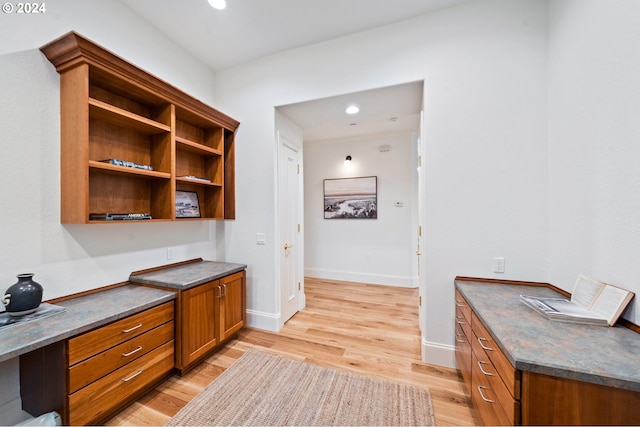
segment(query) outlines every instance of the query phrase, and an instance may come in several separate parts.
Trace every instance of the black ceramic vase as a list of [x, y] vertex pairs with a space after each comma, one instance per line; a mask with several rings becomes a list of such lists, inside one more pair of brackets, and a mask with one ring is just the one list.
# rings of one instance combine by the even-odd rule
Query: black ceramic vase
[[7, 313], [13, 316], [20, 316], [32, 313], [38, 308], [42, 300], [43, 292], [42, 286], [38, 283], [32, 280], [34, 273], [17, 274], [18, 282], [8, 288], [3, 298], [3, 302]]

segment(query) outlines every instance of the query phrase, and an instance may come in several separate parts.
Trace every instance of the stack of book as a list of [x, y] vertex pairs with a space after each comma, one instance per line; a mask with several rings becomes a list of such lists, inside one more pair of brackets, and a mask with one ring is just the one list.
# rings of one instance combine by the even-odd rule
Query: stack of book
[[153, 170], [153, 167], [148, 165], [140, 164], [128, 161], [121, 160], [117, 159], [107, 159], [105, 160], [101, 160], [100, 162], [108, 163], [111, 164], [119, 166], [129, 167], [138, 169], [149, 170], [149, 171]]
[[153, 218], [147, 213], [138, 214], [134, 213], [90, 213], [89, 220], [142, 220], [148, 220]]

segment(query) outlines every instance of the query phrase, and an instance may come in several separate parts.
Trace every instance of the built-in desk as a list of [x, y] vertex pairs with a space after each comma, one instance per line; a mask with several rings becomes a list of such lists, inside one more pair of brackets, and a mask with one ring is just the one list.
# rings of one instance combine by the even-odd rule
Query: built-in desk
[[[155, 333], [151, 329], [161, 324], [166, 333], [166, 344], [162, 349], [143, 356], [142, 351], [135, 355], [137, 364], [145, 363], [153, 376], [145, 380], [141, 374], [136, 378], [137, 384], [130, 382], [135, 389], [129, 397], [122, 388], [119, 392], [121, 398], [115, 406], [113, 397], [100, 399], [100, 391], [90, 391], [103, 407], [97, 409], [98, 401], [92, 401], [90, 411], [99, 411], [95, 417], [85, 412], [72, 423], [93, 424], [119, 405], [125, 404], [124, 397], [128, 398], [138, 393], [169, 373], [173, 366], [173, 301], [176, 297], [175, 292], [130, 285], [125, 285], [54, 303], [66, 310], [42, 318], [0, 327], [0, 362], [20, 357], [20, 393], [24, 410], [35, 416], [55, 410], [63, 417], [63, 422], [68, 423], [78, 405], [72, 403], [68, 374], [74, 359], [69, 354], [73, 349], [69, 343], [77, 342], [76, 347], [87, 348], [81, 337], [87, 337], [86, 342], [96, 349], [89, 349], [84, 356], [76, 357], [83, 364], [89, 364], [92, 350], [100, 358], [104, 352], [100, 345], [108, 345], [115, 338], [124, 343], [128, 338], [118, 338], [110, 331], [125, 332], [113, 329], [130, 321], [135, 329], [129, 335], [142, 339], [144, 331], [148, 324], [150, 336]], [[82, 380], [91, 376], [84, 371], [80, 375], [70, 374]], [[150, 369], [152, 365], [160, 366], [158, 360], [169, 359], [160, 368]], [[103, 369], [109, 362], [104, 359], [96, 363]], [[115, 364], [125, 368], [126, 360]], [[95, 333], [100, 334], [99, 340], [94, 337]], [[99, 380], [91, 383], [99, 385]], [[129, 326], [121, 326], [126, 330]]]
[[[456, 280], [456, 348], [459, 365], [472, 396], [476, 391], [478, 383], [486, 380], [474, 401], [474, 406], [480, 406], [485, 423], [536, 425], [569, 424], [592, 425], [615, 424], [640, 425], [640, 334], [621, 326], [607, 327], [560, 322], [549, 320], [520, 302], [520, 294], [539, 296], [560, 296], [556, 291], [543, 286], [531, 286], [464, 280]], [[501, 366], [499, 354], [503, 354], [510, 366]], [[509, 394], [501, 392], [503, 385]], [[497, 348], [487, 350], [495, 343]], [[507, 412], [511, 418], [502, 417]]]

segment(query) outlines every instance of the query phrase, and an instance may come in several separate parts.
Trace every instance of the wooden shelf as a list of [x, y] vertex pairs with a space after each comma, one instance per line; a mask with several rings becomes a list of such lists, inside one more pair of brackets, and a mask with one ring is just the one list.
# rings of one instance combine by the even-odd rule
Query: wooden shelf
[[[184, 220], [176, 217], [175, 194], [177, 190], [197, 192], [203, 220], [235, 218], [235, 167], [234, 138], [239, 122], [231, 118], [117, 56], [74, 32], [70, 32], [40, 49], [60, 73], [61, 121], [61, 223], [128, 223], [141, 221], [89, 221], [89, 214], [102, 212], [149, 213], [153, 219], [142, 222], [151, 222]], [[104, 163], [105, 158], [152, 166], [153, 171]], [[181, 178], [186, 175], [207, 178], [210, 182]]]
[[151, 170], [140, 169], [115, 165], [98, 161], [89, 160], [89, 167], [107, 173], [127, 175], [134, 175], [142, 177], [160, 179], [171, 179], [171, 173], [160, 172]]
[[128, 224], [137, 223], [149, 223], [153, 222], [155, 223], [162, 222], [166, 222], [170, 220], [160, 219], [148, 219], [146, 220], [91, 220], [87, 222], [90, 224], [103, 224], [124, 223]]
[[191, 185], [196, 185], [208, 187], [223, 187], [223, 184], [219, 183], [209, 182], [192, 179], [180, 177], [176, 177], [176, 181], [179, 182]]
[[89, 112], [91, 120], [95, 118], [107, 122], [126, 128], [131, 128], [146, 134], [156, 134], [166, 132], [170, 132], [170, 126], [165, 125], [136, 114], [95, 99], [89, 98]]
[[221, 156], [223, 155], [222, 151], [217, 149], [211, 148], [195, 142], [186, 139], [181, 137], [176, 136], [177, 149], [186, 151], [205, 156]]

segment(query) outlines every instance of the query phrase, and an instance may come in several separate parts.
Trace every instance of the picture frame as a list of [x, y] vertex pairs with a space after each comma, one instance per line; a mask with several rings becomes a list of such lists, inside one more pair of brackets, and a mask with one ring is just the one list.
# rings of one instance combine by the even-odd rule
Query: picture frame
[[177, 190], [176, 193], [175, 212], [176, 218], [200, 218], [201, 215], [197, 191], [189, 191]]
[[324, 197], [324, 219], [377, 219], [377, 176], [368, 176], [366, 177], [345, 178], [331, 179], [324, 179], [323, 183]]

